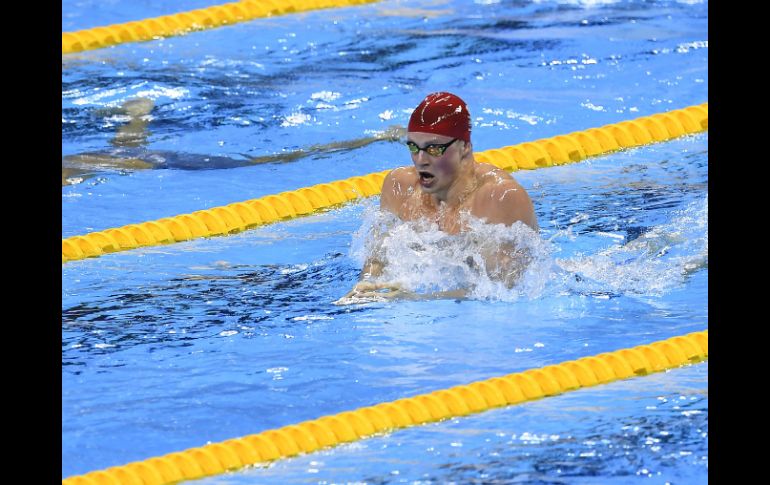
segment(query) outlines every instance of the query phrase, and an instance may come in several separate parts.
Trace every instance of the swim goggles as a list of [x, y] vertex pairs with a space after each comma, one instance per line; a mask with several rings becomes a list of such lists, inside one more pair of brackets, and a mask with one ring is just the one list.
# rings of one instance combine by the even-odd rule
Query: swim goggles
[[411, 141], [407, 141], [406, 144], [409, 150], [413, 155], [417, 155], [421, 150], [425, 152], [434, 157], [442, 156], [451, 144], [458, 140], [457, 137], [449, 142], [444, 144], [430, 144], [423, 148], [420, 148], [418, 145]]

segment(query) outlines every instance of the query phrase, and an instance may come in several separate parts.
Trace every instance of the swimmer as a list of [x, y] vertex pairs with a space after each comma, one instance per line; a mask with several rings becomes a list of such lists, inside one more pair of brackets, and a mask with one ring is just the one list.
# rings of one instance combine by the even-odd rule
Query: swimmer
[[148, 98], [137, 98], [128, 100], [119, 107], [115, 108], [101, 108], [94, 113], [98, 116], [110, 116], [119, 115], [128, 116], [128, 123], [119, 127], [110, 142], [115, 148], [108, 152], [95, 152], [72, 155], [62, 157], [62, 186], [78, 183], [97, 174], [98, 172], [108, 170], [131, 170], [152, 168], [152, 164], [142, 159], [142, 154], [147, 151], [142, 149], [147, 142], [149, 116], [155, 104]]
[[[402, 221], [426, 220], [437, 224], [439, 229], [449, 234], [457, 234], [468, 230], [461, 216], [466, 213], [489, 224], [502, 224], [509, 226], [519, 222], [538, 232], [538, 225], [532, 202], [525, 189], [507, 172], [486, 163], [479, 163], [474, 159], [471, 138], [471, 118], [465, 102], [456, 95], [444, 92], [437, 92], [427, 96], [412, 113], [408, 127], [406, 144], [411, 156], [413, 165], [394, 169], [384, 180], [379, 210], [393, 213]], [[387, 262], [380, 259], [376, 251], [364, 262], [359, 281], [353, 289], [334, 304], [343, 304], [394, 299], [426, 297], [412, 294], [396, 282], [380, 282], [371, 280], [382, 275]], [[514, 285], [527, 263], [527, 254], [509, 245], [483, 255], [489, 276], [504, 283], [509, 289]], [[441, 298], [465, 297], [466, 289], [430, 295]]]
[[240, 167], [268, 163], [287, 163], [310, 155], [353, 150], [380, 141], [399, 141], [405, 134], [405, 128], [394, 125], [372, 136], [312, 146], [283, 153], [254, 157], [233, 158], [229, 157], [147, 149], [148, 124], [151, 120], [150, 114], [154, 107], [153, 101], [148, 98], [135, 98], [127, 101], [117, 108], [102, 108], [94, 114], [101, 116], [122, 115], [128, 117], [128, 122], [118, 128], [115, 137], [109, 141], [113, 148], [107, 150], [62, 156], [62, 186], [74, 184], [104, 172], [115, 171], [123, 173], [137, 170], [171, 168], [185, 170], [220, 169]]

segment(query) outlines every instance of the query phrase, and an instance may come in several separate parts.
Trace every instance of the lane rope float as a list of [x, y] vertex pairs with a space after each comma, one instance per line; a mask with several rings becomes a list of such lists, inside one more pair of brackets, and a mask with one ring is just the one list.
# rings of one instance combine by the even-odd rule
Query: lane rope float
[[98, 49], [124, 43], [152, 40], [157, 38], [181, 35], [191, 32], [227, 25], [259, 18], [312, 10], [350, 6], [371, 3], [379, 0], [242, 0], [224, 4], [170, 15], [70, 32], [62, 32], [62, 54]]
[[[231, 234], [265, 224], [306, 215], [360, 198], [380, 194], [385, 176], [391, 171], [390, 170], [339, 180], [185, 214], [129, 225], [62, 239], [62, 263], [140, 247], [174, 243], [198, 238]], [[663, 141], [708, 130], [708, 102], [703, 104], [571, 133], [474, 153], [476, 161], [489, 163], [510, 172], [525, 169], [529, 170], [578, 162], [587, 158], [606, 154], [620, 150]]]
[[647, 344], [502, 376], [353, 410], [221, 442], [206, 445], [64, 479], [61, 485], [159, 485], [211, 476], [253, 465], [311, 452], [402, 428], [449, 419], [500, 407], [517, 404], [578, 389], [657, 372], [705, 360], [708, 356], [708, 329]]

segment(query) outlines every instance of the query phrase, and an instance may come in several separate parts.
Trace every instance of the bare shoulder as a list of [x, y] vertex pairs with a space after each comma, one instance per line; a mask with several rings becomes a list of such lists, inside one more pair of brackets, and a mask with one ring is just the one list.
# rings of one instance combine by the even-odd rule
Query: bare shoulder
[[488, 164], [480, 164], [477, 174], [480, 178], [481, 184], [478, 190], [474, 207], [474, 215], [485, 219], [490, 223], [496, 224], [501, 223], [508, 225], [521, 221], [537, 231], [538, 226], [532, 201], [527, 192], [509, 173]]
[[413, 167], [399, 167], [389, 172], [383, 182], [381, 201], [381, 207], [388, 209], [394, 212], [401, 206], [418, 182], [418, 175]]

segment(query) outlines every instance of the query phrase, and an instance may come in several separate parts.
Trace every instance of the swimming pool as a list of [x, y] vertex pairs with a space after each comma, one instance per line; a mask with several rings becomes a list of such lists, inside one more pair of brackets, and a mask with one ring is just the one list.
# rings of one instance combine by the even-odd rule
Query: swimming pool
[[[378, 198], [232, 235], [112, 254], [62, 265], [62, 476], [66, 477], [462, 383], [645, 343], [708, 328], [708, 134], [704, 133], [569, 165], [513, 174], [532, 196], [546, 246], [528, 291], [466, 301], [399, 302], [340, 307], [330, 304], [355, 283], [360, 265], [356, 251]], [[314, 146], [366, 137], [407, 121], [409, 112], [427, 92], [444, 89], [459, 93], [468, 103], [474, 120], [473, 145], [480, 151], [702, 103], [708, 100], [707, 2], [390, 2], [262, 19], [177, 37], [62, 56], [62, 155], [106, 151], [126, 118], [102, 110], [138, 96], [154, 100], [144, 149], [198, 162], [143, 170], [100, 168], [62, 188], [62, 231], [64, 237], [193, 211], [403, 165], [409, 161], [402, 145], [384, 140], [349, 150], [311, 150]], [[582, 483], [704, 483], [708, 467], [708, 363], [394, 433], [202, 481], [206, 483], [465, 483], [469, 482]], [[133, 5], [125, 14], [112, 2], [63, 2], [63, 32], [215, 4], [204, 1]], [[299, 159], [205, 170], [199, 160], [214, 156], [240, 161], [306, 149]]]

